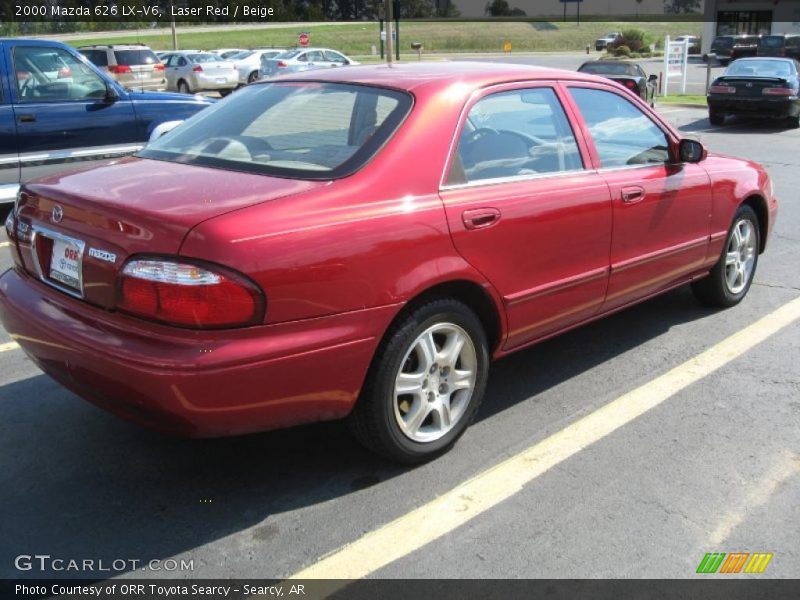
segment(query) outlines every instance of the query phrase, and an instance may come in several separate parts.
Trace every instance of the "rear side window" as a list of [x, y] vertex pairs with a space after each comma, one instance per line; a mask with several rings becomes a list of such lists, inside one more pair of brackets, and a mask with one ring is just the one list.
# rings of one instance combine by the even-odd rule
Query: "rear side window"
[[138, 50], [115, 50], [114, 54], [117, 65], [127, 65], [131, 66], [136, 65], [143, 65], [156, 64], [160, 62], [158, 58], [153, 51], [146, 49]]
[[81, 50], [80, 52], [90, 61], [97, 66], [104, 67], [108, 66], [107, 54], [105, 50]]
[[453, 185], [485, 180], [564, 172], [582, 169], [583, 165], [575, 138], [563, 109], [553, 89], [544, 87], [501, 92], [487, 96], [476, 103], [471, 109], [460, 134], [456, 154], [447, 183]]
[[333, 179], [351, 174], [363, 166], [383, 145], [395, 131], [411, 108], [412, 102], [410, 95], [398, 91], [367, 86], [333, 83], [301, 83], [285, 82], [246, 87], [224, 102], [210, 107], [190, 119], [191, 126], [182, 127], [147, 146], [139, 155], [144, 157], [225, 169], [304, 179]]
[[759, 39], [758, 45], [762, 47], [769, 48], [780, 48], [784, 46], [785, 40], [784, 36], [765, 36]]
[[570, 91], [587, 125], [604, 168], [609, 168], [655, 164], [663, 164], [669, 162], [669, 142], [666, 134], [637, 107], [617, 94], [602, 90], [587, 88], [571, 88]]

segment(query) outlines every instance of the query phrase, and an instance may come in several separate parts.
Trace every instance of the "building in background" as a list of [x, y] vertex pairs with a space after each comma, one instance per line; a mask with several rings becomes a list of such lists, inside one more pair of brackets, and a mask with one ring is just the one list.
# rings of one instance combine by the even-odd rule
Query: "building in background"
[[738, 34], [765, 34], [800, 33], [800, 0], [704, 0], [704, 24], [702, 48], [703, 53], [707, 53], [714, 38], [719, 35]]

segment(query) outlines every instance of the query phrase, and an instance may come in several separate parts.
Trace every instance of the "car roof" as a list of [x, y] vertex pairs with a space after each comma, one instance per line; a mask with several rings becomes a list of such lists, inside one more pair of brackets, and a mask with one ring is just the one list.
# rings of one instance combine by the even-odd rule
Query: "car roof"
[[767, 61], [784, 62], [792, 63], [797, 62], [795, 59], [786, 57], [777, 57], [761, 56], [756, 57], [745, 57], [737, 59], [735, 62]]
[[100, 44], [98, 45], [89, 45], [81, 46], [77, 49], [101, 49], [124, 50], [150, 49], [150, 47], [144, 44]]
[[425, 88], [438, 88], [445, 89], [458, 84], [476, 89], [499, 84], [520, 81], [533, 81], [564, 80], [597, 82], [607, 84], [608, 80], [602, 77], [572, 71], [525, 65], [462, 61], [464, 62], [418, 62], [353, 66], [346, 69], [314, 70], [285, 76], [263, 82], [299, 80], [351, 83], [386, 87], [409, 91]]

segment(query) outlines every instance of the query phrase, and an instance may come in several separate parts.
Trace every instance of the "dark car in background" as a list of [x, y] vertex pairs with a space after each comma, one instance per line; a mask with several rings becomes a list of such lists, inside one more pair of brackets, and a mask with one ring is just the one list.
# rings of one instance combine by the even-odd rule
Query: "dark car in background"
[[709, 89], [707, 102], [709, 107], [709, 120], [714, 125], [724, 125], [727, 115], [753, 115], [788, 119], [790, 126], [794, 128], [800, 127], [800, 82], [798, 78], [800, 64], [793, 59], [781, 58], [760, 58], [756, 57], [737, 60], [731, 64], [721, 77], [716, 78]]
[[785, 34], [783, 35], [770, 35], [762, 36], [759, 40], [757, 50], [757, 56], [793, 58], [800, 61], [800, 34]]
[[656, 75], [647, 76], [641, 66], [635, 63], [616, 61], [589, 61], [580, 66], [578, 70], [580, 72], [603, 76], [619, 83], [641, 98], [652, 107], [655, 105], [656, 85], [657, 79]]
[[1, 39], [0, 44], [0, 76], [3, 80], [0, 102], [0, 202], [10, 202], [15, 199], [20, 183], [61, 170], [78, 163], [110, 159], [130, 154], [143, 147], [156, 127], [165, 122], [183, 120], [208, 106], [211, 101], [177, 94], [129, 90], [100, 71], [83, 56], [72, 48], [60, 42], [31, 39]]
[[739, 58], [756, 56], [758, 47], [759, 36], [755, 35], [733, 35], [719, 36], [715, 38], [711, 45], [710, 52], [715, 55], [721, 64], [726, 65], [730, 62]]
[[157, 55], [147, 46], [138, 44], [134, 45], [100, 45], [79, 47], [78, 51], [85, 56], [98, 68], [107, 73], [125, 88], [154, 91], [166, 90], [167, 82], [164, 65]]

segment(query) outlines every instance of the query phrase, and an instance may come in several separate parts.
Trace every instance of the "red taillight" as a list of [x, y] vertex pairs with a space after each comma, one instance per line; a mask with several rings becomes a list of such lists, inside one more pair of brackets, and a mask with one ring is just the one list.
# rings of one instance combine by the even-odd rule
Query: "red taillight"
[[287, 63], [283, 62], [284, 61], [279, 61], [276, 66], [278, 68], [286, 68], [288, 67]]
[[639, 88], [638, 87], [635, 81], [631, 80], [625, 80], [624, 85], [629, 89], [633, 90], [637, 90]]
[[724, 94], [732, 94], [736, 93], [736, 88], [732, 86], [718, 85], [712, 85], [709, 89], [709, 93]]
[[790, 88], [776, 87], [772, 88], [766, 88], [762, 89], [762, 95], [781, 96], [791, 96], [795, 94], [794, 90]]
[[165, 65], [162, 63], [158, 63], [153, 66], [153, 70], [156, 71], [165, 71]]
[[65, 67], [61, 69], [60, 69], [57, 74], [57, 78], [67, 78], [72, 77], [72, 73], [70, 69]]
[[198, 65], [195, 65], [192, 70], [193, 72], [198, 73], [203, 72], [203, 70], [202, 66]]
[[130, 73], [133, 71], [129, 65], [111, 65], [108, 67], [110, 72], [116, 74]]
[[173, 325], [196, 328], [215, 328], [240, 327], [262, 323], [264, 314], [264, 298], [257, 286], [243, 277], [220, 267], [159, 259], [137, 259], [127, 262], [120, 276], [118, 309], [122, 311], [141, 317]]

